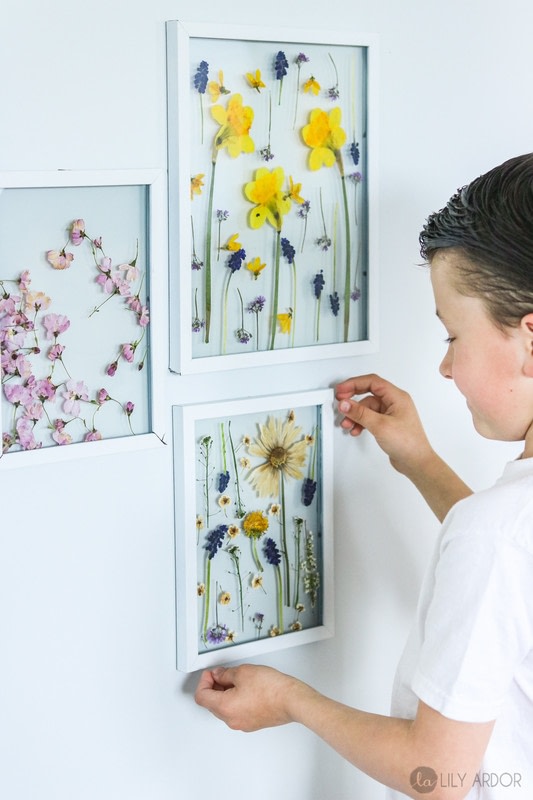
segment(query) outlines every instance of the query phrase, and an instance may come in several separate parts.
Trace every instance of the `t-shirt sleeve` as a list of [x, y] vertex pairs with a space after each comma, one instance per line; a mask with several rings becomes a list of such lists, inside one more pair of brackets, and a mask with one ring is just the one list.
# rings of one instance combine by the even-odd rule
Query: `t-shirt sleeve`
[[484, 531], [477, 524], [474, 531], [465, 530], [442, 541], [442, 548], [436, 568], [433, 590], [422, 634], [422, 648], [412, 683], [412, 689], [420, 700], [449, 718], [470, 722], [483, 722], [497, 718], [514, 675], [527, 654], [533, 647], [533, 557], [529, 551], [509, 538], [494, 536], [489, 523]]

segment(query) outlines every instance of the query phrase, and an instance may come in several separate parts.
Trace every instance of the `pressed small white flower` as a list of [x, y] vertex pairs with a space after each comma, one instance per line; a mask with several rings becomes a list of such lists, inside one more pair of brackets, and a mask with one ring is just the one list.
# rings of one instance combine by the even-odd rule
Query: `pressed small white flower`
[[227, 495], [221, 495], [218, 499], [218, 504], [221, 508], [225, 508], [232, 504], [232, 499]]

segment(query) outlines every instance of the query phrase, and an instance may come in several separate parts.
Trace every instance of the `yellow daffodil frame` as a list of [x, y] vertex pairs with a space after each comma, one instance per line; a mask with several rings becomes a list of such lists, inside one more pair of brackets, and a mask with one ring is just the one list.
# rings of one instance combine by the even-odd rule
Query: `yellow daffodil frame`
[[[100, 171], [0, 172], [0, 290], [3, 364], [0, 406], [4, 444], [0, 470], [162, 446], [167, 428], [164, 375], [168, 367], [168, 281], [166, 237], [166, 176], [161, 169], [129, 169]], [[61, 353], [53, 368], [54, 406], [32, 385], [50, 371], [54, 347]], [[126, 282], [122, 283], [120, 297], [118, 277], [137, 267], [138, 277], [129, 276], [135, 297], [142, 302], [136, 310], [128, 307]], [[107, 292], [95, 281], [98, 276], [117, 276], [116, 291]], [[46, 315], [60, 316], [61, 334], [46, 330]], [[5, 390], [15, 385], [35, 399], [30, 403]], [[7, 360], [21, 353], [24, 372], [13, 371]], [[15, 438], [9, 448], [7, 438], [13, 438], [16, 417], [23, 426]], [[86, 238], [76, 241], [74, 232], [86, 223]], [[18, 351], [7, 341], [10, 335], [21, 340]], [[15, 312], [10, 319], [10, 303], [13, 298]]]
[[168, 21], [167, 26], [167, 71], [170, 295], [170, 368], [179, 375], [363, 354], [377, 351], [377, 128], [376, 123], [377, 41], [374, 35], [340, 32], [303, 31]]
[[177, 610], [177, 668], [184, 672], [329, 638], [334, 632], [333, 595], [332, 454], [333, 424], [333, 393], [329, 388], [304, 392], [210, 403], [173, 406], [173, 428]]

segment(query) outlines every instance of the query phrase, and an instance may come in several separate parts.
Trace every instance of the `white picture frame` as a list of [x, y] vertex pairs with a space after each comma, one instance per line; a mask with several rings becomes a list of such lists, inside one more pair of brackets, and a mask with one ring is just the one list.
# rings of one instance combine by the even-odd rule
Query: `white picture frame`
[[[168, 368], [168, 276], [166, 242], [166, 176], [161, 169], [135, 169], [98, 171], [0, 172], [0, 262], [0, 327], [3, 355], [0, 409], [4, 436], [0, 470], [60, 460], [160, 446], [164, 441], [167, 416], [165, 405], [165, 378]], [[48, 377], [55, 388], [53, 400], [38, 395], [33, 415], [32, 425], [19, 421], [21, 407], [8, 401], [6, 386], [30, 387]], [[18, 351], [12, 342], [18, 333], [23, 373], [10, 374]], [[34, 325], [34, 333], [21, 329], [20, 319], [26, 327]], [[11, 400], [19, 390], [8, 389]]]
[[[177, 668], [185, 672], [319, 640], [334, 635], [332, 491], [333, 392], [330, 388], [304, 392], [173, 407], [177, 613]], [[265, 470], [254, 470], [268, 460], [256, 450], [277, 431], [288, 460], [266, 479], [277, 485], [264, 484]]]
[[[377, 351], [377, 37], [343, 31], [334, 32], [168, 21], [167, 25], [170, 309], [170, 367], [175, 373], [186, 374], [363, 354]], [[320, 112], [335, 136], [341, 127], [346, 141], [329, 149], [329, 164], [310, 169], [315, 109]], [[274, 211], [280, 221], [276, 229], [270, 213], [262, 211], [264, 224], [253, 230], [250, 223], [263, 182], [281, 180]], [[232, 112], [239, 116], [242, 134], [231, 155], [220, 132], [229, 129]], [[276, 54], [286, 56], [286, 77], [277, 81], [272, 63]], [[315, 76], [321, 80], [318, 98], [305, 88]], [[334, 108], [341, 114], [341, 125], [330, 115]], [[339, 95], [333, 102], [327, 95], [326, 87]], [[311, 130], [304, 142], [304, 128]]]

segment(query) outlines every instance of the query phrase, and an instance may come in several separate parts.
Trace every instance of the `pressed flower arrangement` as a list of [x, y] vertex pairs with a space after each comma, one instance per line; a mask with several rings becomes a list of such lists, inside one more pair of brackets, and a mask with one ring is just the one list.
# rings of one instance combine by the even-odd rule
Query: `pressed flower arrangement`
[[294, 395], [174, 408], [176, 493], [176, 533], [178, 576], [178, 665], [186, 670], [221, 657], [219, 651], [252, 652], [315, 640], [331, 633], [329, 601], [330, 589], [330, 444], [332, 418], [330, 389]]
[[53, 450], [88, 442], [118, 442], [132, 437], [145, 442], [153, 430], [152, 400], [151, 310], [148, 297], [152, 285], [148, 241], [149, 185], [126, 182], [138, 174], [120, 175], [118, 185], [110, 184], [112, 172], [102, 176], [102, 185], [62, 185], [54, 185], [55, 178], [41, 186], [25, 186], [22, 173], [0, 195], [0, 330], [2, 390], [1, 405], [4, 461], [11, 463], [11, 454], [27, 451]]
[[[240, 365], [270, 363], [305, 357], [300, 348], [314, 348], [308, 358], [332, 355], [329, 346], [356, 345], [370, 341], [370, 239], [368, 123], [368, 44], [351, 44], [345, 40], [323, 43], [319, 39], [280, 41], [261, 31], [252, 38], [218, 27], [212, 33], [197, 25], [198, 35], [177, 23], [168, 23], [169, 59], [169, 184], [171, 219], [171, 264], [180, 312], [174, 323], [171, 350], [171, 367], [179, 372], [235, 367]], [[243, 319], [257, 296], [264, 298], [262, 311], [248, 325]], [[236, 268], [235, 257], [222, 243], [237, 240], [245, 269]], [[323, 275], [323, 302], [317, 302], [316, 274]], [[187, 205], [179, 180], [192, 182]], [[188, 52], [188, 66], [184, 69], [183, 52]], [[253, 271], [251, 264], [261, 264], [261, 271]]]

